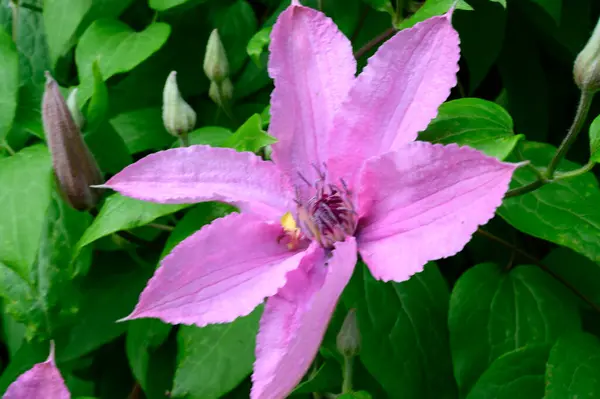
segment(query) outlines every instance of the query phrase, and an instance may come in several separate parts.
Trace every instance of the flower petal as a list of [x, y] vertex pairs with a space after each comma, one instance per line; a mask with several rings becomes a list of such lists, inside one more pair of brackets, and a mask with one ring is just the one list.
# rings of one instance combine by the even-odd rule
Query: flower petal
[[357, 259], [355, 238], [351, 237], [342, 242], [337, 242], [329, 260], [324, 250], [314, 252], [303, 259], [299, 268], [289, 273], [286, 285], [274, 296], [268, 299], [261, 321], [257, 338], [256, 361], [254, 365], [253, 382], [251, 399], [278, 399], [286, 397], [305, 374], [317, 352], [338, 299], [351, 276]]
[[329, 156], [328, 169], [335, 178], [348, 178], [355, 175], [364, 159], [394, 150], [416, 138], [419, 131], [423, 130], [436, 115], [438, 108], [448, 96], [455, 83], [460, 49], [458, 35], [452, 26], [448, 15], [431, 18], [412, 27], [401, 31], [381, 46], [358, 77], [340, 111], [336, 116], [328, 142]]
[[19, 376], [8, 388], [2, 399], [33, 399], [37, 398], [54, 399], [70, 399], [71, 396], [57, 367], [54, 360], [54, 350], [52, 346], [49, 357], [46, 361], [35, 365], [29, 370]]
[[189, 203], [214, 200], [227, 202], [238, 206], [244, 210], [251, 210], [256, 213], [261, 213], [272, 219], [278, 218], [289, 209], [289, 201], [293, 196], [288, 179], [277, 168], [272, 162], [264, 161], [253, 154], [225, 148], [213, 148], [209, 146], [191, 146], [186, 148], [178, 148], [154, 153], [127, 167], [108, 181], [104, 186], [117, 191], [124, 195], [138, 199], [162, 203]]
[[280, 225], [266, 222], [254, 215], [234, 213], [213, 222], [183, 241], [166, 257], [142, 293], [135, 309], [126, 319], [153, 317], [174, 324], [194, 324], [201, 327], [208, 324], [230, 322], [238, 317], [247, 315], [267, 297], [274, 295], [286, 282], [286, 272], [296, 269], [305, 255], [315, 251], [316, 244], [306, 250], [290, 251], [284, 242], [278, 242], [283, 230]]
[[423, 142], [409, 143], [398, 151], [368, 160], [360, 174], [360, 186], [358, 195], [360, 219], [358, 241], [359, 252], [375, 277], [384, 280], [404, 281], [417, 272], [421, 271], [426, 262], [456, 254], [464, 247], [478, 227], [493, 217], [496, 209], [501, 203], [515, 169], [519, 165], [504, 163], [468, 147], [434, 145]]
[[269, 67], [269, 74], [274, 80], [275, 87], [271, 99], [271, 118], [269, 132], [279, 140], [273, 146], [273, 158], [280, 167], [287, 172], [294, 182], [302, 183], [297, 171], [311, 182], [316, 180], [316, 173], [312, 165], [320, 167], [326, 160], [326, 136], [331, 126], [334, 114], [347, 94], [354, 79], [356, 65], [350, 42], [338, 29], [333, 21], [320, 12], [313, 9], [297, 5], [291, 5], [279, 16], [271, 35]]

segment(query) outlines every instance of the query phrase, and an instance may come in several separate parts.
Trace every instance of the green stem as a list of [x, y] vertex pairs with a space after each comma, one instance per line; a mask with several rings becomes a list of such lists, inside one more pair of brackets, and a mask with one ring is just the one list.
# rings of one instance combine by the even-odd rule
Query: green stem
[[184, 133], [181, 133], [179, 136], [180, 146], [182, 147], [186, 147], [190, 145], [188, 132]]
[[153, 228], [164, 231], [170, 232], [174, 230], [174, 227], [168, 225], [157, 223], [148, 223], [147, 226]]
[[571, 171], [563, 172], [558, 172], [555, 174], [554, 181], [559, 180], [566, 179], [574, 177], [579, 176], [587, 172], [588, 172], [595, 166], [596, 162], [590, 160], [587, 164], [577, 169]]
[[19, 16], [19, 0], [11, 0], [12, 20], [12, 37], [14, 42], [16, 43], [17, 41], [18, 32]]
[[8, 143], [5, 139], [2, 143], [2, 147], [6, 149], [6, 150], [11, 156], [16, 154], [16, 153]]
[[592, 101], [594, 94], [594, 92], [582, 91], [574, 120], [567, 134], [548, 166], [546, 173], [546, 178], [551, 181], [559, 163], [564, 157], [577, 137], [586, 120]]
[[323, 0], [318, 0], [317, 4], [318, 6], [318, 10], [321, 11], [323, 10]]
[[533, 182], [517, 188], [513, 189], [510, 190], [506, 193], [504, 198], [508, 198], [523, 195], [533, 191], [541, 187], [547, 183], [546, 181], [542, 180], [537, 180]]
[[343, 377], [342, 390], [342, 394], [352, 392], [353, 365], [353, 356], [344, 356]]
[[385, 31], [367, 43], [362, 47], [354, 53], [354, 56], [357, 60], [363, 56], [371, 50], [386, 40], [393, 35], [396, 31], [396, 29], [392, 27], [393, 28], [389, 28]]

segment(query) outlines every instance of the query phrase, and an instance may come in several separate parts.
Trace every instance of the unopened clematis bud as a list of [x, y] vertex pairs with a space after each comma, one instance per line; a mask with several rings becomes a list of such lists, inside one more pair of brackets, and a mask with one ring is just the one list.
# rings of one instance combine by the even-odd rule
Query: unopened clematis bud
[[353, 357], [359, 354], [361, 342], [360, 344], [361, 338], [357, 323], [356, 313], [355, 309], [350, 309], [337, 336], [336, 345], [339, 352], [346, 357]]
[[599, 20], [589, 40], [586, 45], [576, 58], [574, 66], [574, 79], [579, 88], [584, 91], [593, 92], [600, 90], [600, 20]]
[[217, 30], [215, 28], [211, 33], [207, 44], [203, 66], [206, 74], [210, 81], [220, 83], [229, 77], [229, 65], [226, 53]]
[[78, 88], [74, 88], [69, 94], [66, 101], [69, 110], [73, 119], [77, 126], [81, 129], [85, 123], [85, 119], [82, 113], [77, 104], [77, 98]]
[[42, 106], [42, 117], [48, 145], [52, 156], [54, 171], [58, 181], [59, 189], [65, 199], [74, 209], [81, 210], [89, 209], [95, 206], [100, 196], [101, 190], [89, 186], [103, 184], [102, 175], [94, 158], [83, 139], [81, 132], [68, 108], [56, 82], [49, 73], [46, 73], [46, 83]]
[[233, 85], [230, 79], [226, 79], [220, 83], [215, 82], [211, 82], [209, 90], [209, 97], [218, 105], [223, 108], [227, 108], [227, 106], [231, 100], [233, 96]]
[[182, 97], [177, 86], [176, 75], [176, 71], [172, 71], [169, 75], [166, 82], [163, 93], [163, 122], [166, 129], [171, 135], [178, 136], [189, 133], [194, 128], [196, 121], [196, 113], [191, 107]]

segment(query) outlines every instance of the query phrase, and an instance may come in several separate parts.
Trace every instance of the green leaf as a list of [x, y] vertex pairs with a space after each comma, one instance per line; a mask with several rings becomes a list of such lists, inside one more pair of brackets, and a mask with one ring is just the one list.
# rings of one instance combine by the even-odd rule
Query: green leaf
[[213, 7], [211, 17], [214, 28], [218, 29], [221, 38], [227, 55], [230, 67], [230, 74], [235, 75], [242, 67], [247, 57], [246, 48], [249, 40], [257, 30], [257, 21], [252, 8], [246, 0], [237, 0], [231, 4], [221, 4], [217, 7]]
[[140, 294], [154, 270], [149, 268], [132, 267], [133, 261], [126, 255], [112, 252], [104, 253], [95, 253], [93, 267], [81, 285], [82, 299], [78, 313], [77, 324], [67, 331], [56, 335], [57, 363], [74, 360], [90, 352], [111, 341], [125, 332], [128, 326], [125, 322], [116, 322], [131, 312], [136, 304]]
[[453, 24], [459, 32], [461, 55], [465, 60], [469, 71], [468, 93], [473, 93], [484, 79], [500, 54], [504, 40], [506, 20], [506, 10], [496, 2], [488, 0], [469, 0], [474, 9], [474, 12], [458, 12], [451, 17]]
[[98, 130], [98, 128], [106, 118], [108, 112], [109, 106], [108, 91], [99, 68], [98, 62], [94, 60], [91, 67], [94, 83], [92, 96], [87, 108], [86, 121], [86, 129], [92, 131]]
[[394, 9], [392, 5], [390, 0], [362, 0], [376, 10], [379, 11], [386, 12], [393, 16], [394, 13]]
[[448, 321], [455, 377], [462, 394], [467, 394], [485, 369], [496, 359], [505, 354], [528, 345], [550, 343], [564, 333], [578, 330], [580, 326], [579, 313], [575, 302], [565, 293], [565, 289], [550, 276], [534, 266], [520, 266], [507, 273], [494, 264], [484, 263], [471, 268], [461, 276], [452, 291]]
[[77, 0], [73, 1], [63, 0], [45, 0], [42, 13], [45, 27], [49, 53], [51, 61], [51, 65], [55, 66], [58, 59], [65, 54], [73, 46], [73, 39], [78, 28], [87, 13], [92, 6], [92, 0]]
[[11, 129], [17, 109], [19, 86], [19, 57], [14, 43], [9, 35], [0, 26], [0, 53], [3, 55], [0, 58], [0, 145]]
[[14, 156], [0, 160], [0, 207], [3, 215], [0, 219], [0, 261], [12, 269], [20, 276], [27, 281], [29, 277], [29, 271], [37, 252], [47, 208], [50, 200], [52, 169], [50, 157], [45, 146], [36, 145], [22, 150]]
[[188, 204], [160, 204], [138, 200], [115, 193], [108, 197], [104, 203], [98, 215], [90, 226], [82, 236], [77, 245], [77, 252], [87, 245], [101, 238], [118, 231], [130, 229], [137, 227], [143, 226], [151, 222], [160, 217], [176, 212], [189, 206]]
[[172, 328], [172, 326], [157, 319], [138, 319], [129, 322], [126, 340], [126, 348], [127, 356], [132, 371], [136, 379], [145, 391], [147, 391], [150, 383], [148, 380], [149, 376], [149, 365], [152, 352], [166, 341]]
[[430, 124], [425, 131], [420, 133], [419, 139], [441, 144], [455, 143], [472, 147], [492, 156], [502, 159], [506, 158], [523, 136], [514, 134], [511, 116], [501, 106], [488, 101], [476, 98], [464, 98], [445, 103], [439, 108], [438, 115]]
[[[190, 132], [188, 136], [191, 145], [208, 145], [216, 147], [224, 147], [232, 135], [232, 133], [229, 129], [218, 126], [206, 126]], [[176, 142], [176, 146], [180, 145]]]
[[255, 64], [260, 68], [264, 67], [264, 61], [262, 57], [267, 47], [270, 42], [270, 35], [272, 30], [272, 26], [267, 26], [256, 33], [252, 37], [248, 43], [246, 50], [248, 54]]
[[366, 267], [358, 267], [343, 297], [344, 302], [348, 308], [356, 308], [362, 343], [360, 354], [360, 359], [370, 373], [382, 386], [391, 398], [415, 399], [438, 398], [456, 398], [456, 386], [453, 375], [448, 340], [447, 319], [449, 292], [446, 284], [435, 264], [426, 265], [424, 271], [415, 275], [408, 281], [401, 283], [384, 283], [373, 278]]
[[262, 310], [262, 306], [247, 316], [240, 318], [229, 324], [217, 324], [199, 328], [192, 326], [182, 326], [178, 333], [178, 361], [172, 393], [172, 397], [185, 397], [191, 399], [207, 399], [218, 398], [235, 387], [250, 374], [254, 360], [255, 338], [258, 328], [258, 323]]
[[11, 359], [7, 368], [3, 370], [2, 375], [0, 378], [0, 393], [4, 394], [9, 385], [17, 379], [22, 374], [33, 367], [36, 364], [45, 361], [48, 357], [50, 347], [48, 342], [38, 342], [34, 341], [23, 345]]
[[224, 142], [223, 146], [233, 148], [241, 152], [246, 151], [255, 152], [267, 145], [275, 143], [277, 140], [273, 137], [267, 134], [262, 128], [262, 121], [259, 114], [254, 114], [231, 136]]
[[327, 360], [315, 371], [309, 371], [307, 379], [296, 386], [290, 395], [305, 394], [316, 392], [329, 392], [334, 391], [340, 387], [342, 383], [342, 370], [339, 363], [334, 360]]
[[591, 124], [589, 129], [590, 149], [590, 160], [596, 162], [600, 162], [600, 115], [595, 118]]
[[[191, 0], [149, 0], [149, 3], [150, 7], [158, 11], [164, 11], [169, 9], [183, 4], [190, 1]], [[200, 0], [199, 2], [201, 3], [208, 1], [206, 0]], [[196, 3], [198, 3], [198, 2], [197, 0]]]
[[337, 399], [372, 399], [371, 395], [367, 392], [363, 391], [357, 391], [355, 392], [351, 392], [343, 394], [337, 396]]
[[170, 33], [170, 26], [164, 23], [153, 23], [140, 33], [135, 31], [125, 24], [116, 20], [102, 19], [96, 21], [88, 28], [79, 41], [76, 50], [76, 62], [80, 81], [79, 102], [84, 103], [90, 96], [93, 90], [94, 80], [92, 72], [92, 63], [97, 60], [102, 75], [105, 80], [119, 73], [128, 72], [145, 60], [162, 47]]
[[[454, 4], [457, 0], [427, 0], [414, 14], [400, 22], [397, 26], [398, 29], [403, 29], [411, 27], [420, 22], [437, 15], [441, 15], [447, 12]], [[464, 0], [459, 0], [456, 6], [456, 10], [472, 10], [472, 7]]]
[[536, 4], [544, 10], [547, 14], [551, 16], [557, 25], [559, 25], [561, 20], [562, 4], [562, 0], [528, 0]]
[[174, 137], [169, 134], [164, 127], [160, 108], [155, 107], [153, 108], [145, 108], [123, 113], [116, 116], [110, 120], [110, 123], [123, 140], [130, 154], [134, 154], [142, 151], [163, 149], [175, 141]]
[[544, 375], [551, 345], [545, 345], [532, 345], [523, 347], [507, 353], [494, 361], [477, 382], [466, 399], [528, 399], [544, 397]]
[[546, 386], [545, 399], [582, 398], [594, 398], [600, 396], [600, 376], [598, 372], [600, 368], [600, 343], [596, 337], [584, 332], [561, 337], [551, 350], [546, 371]]
[[[576, 177], [556, 181], [530, 193], [516, 197], [505, 199], [498, 212], [509, 224], [525, 233], [568, 247], [588, 257], [596, 262], [600, 262], [600, 241], [594, 238], [600, 236], [600, 190], [593, 174], [588, 172]], [[556, 151], [551, 145], [526, 141], [519, 144], [518, 151], [522, 159], [530, 160], [532, 165], [541, 169], [545, 168]], [[511, 188], [516, 188], [536, 180], [537, 176], [530, 167], [524, 166], [515, 171]], [[578, 165], [565, 160], [560, 163], [559, 170], [563, 171], [576, 169]]]

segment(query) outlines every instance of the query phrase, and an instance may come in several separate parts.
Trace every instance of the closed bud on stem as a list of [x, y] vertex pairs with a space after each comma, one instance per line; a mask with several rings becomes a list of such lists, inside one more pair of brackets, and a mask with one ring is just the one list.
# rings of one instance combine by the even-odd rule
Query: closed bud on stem
[[217, 30], [215, 28], [211, 33], [207, 44], [203, 66], [206, 75], [211, 82], [221, 83], [229, 77], [229, 65], [226, 53]]
[[591, 36], [583, 50], [579, 53], [575, 61], [574, 68], [574, 79], [579, 88], [583, 91], [594, 92], [600, 90], [600, 20], [599, 20]]
[[94, 158], [84, 141], [81, 133], [59, 89], [58, 84], [47, 71], [45, 89], [42, 104], [42, 117], [48, 145], [51, 153], [54, 171], [58, 182], [59, 189], [64, 198], [74, 209], [81, 210], [93, 208], [97, 203], [101, 194], [101, 190], [89, 186], [103, 184], [102, 175]]
[[178, 88], [176, 78], [176, 72], [172, 71], [169, 75], [166, 82], [163, 93], [163, 111], [162, 115], [165, 128], [171, 135], [178, 136], [184, 135], [193, 130], [196, 123], [196, 113], [191, 107], [182, 97]]
[[211, 82], [209, 90], [209, 97], [218, 105], [222, 108], [227, 109], [229, 103], [233, 97], [233, 87], [232, 83], [230, 79], [226, 79], [220, 83], [215, 82]]
[[82, 113], [77, 104], [77, 98], [78, 88], [75, 88], [70, 92], [66, 102], [68, 108], [75, 123], [80, 130], [85, 123], [85, 119]]
[[350, 309], [336, 338], [336, 345], [339, 352], [344, 356], [348, 358], [356, 356], [360, 352], [361, 338], [358, 327], [355, 309]]

